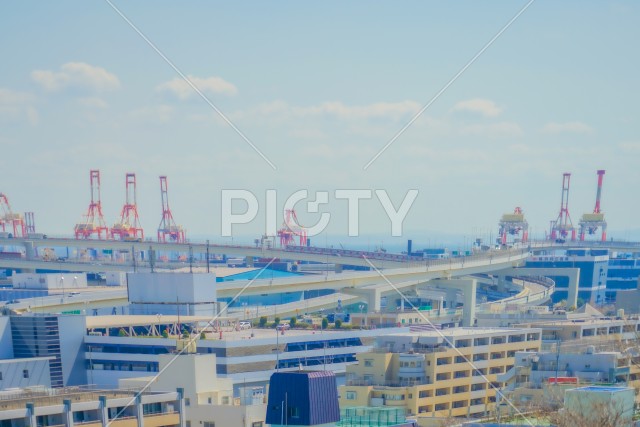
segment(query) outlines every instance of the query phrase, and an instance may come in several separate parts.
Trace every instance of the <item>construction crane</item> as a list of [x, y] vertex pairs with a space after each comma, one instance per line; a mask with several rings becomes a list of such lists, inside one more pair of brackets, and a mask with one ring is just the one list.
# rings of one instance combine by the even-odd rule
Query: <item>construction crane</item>
[[141, 226], [138, 213], [137, 203], [136, 177], [135, 173], [127, 173], [125, 180], [125, 203], [122, 209], [120, 217], [120, 221], [114, 224], [111, 229], [111, 234], [112, 238], [127, 241], [142, 241], [144, 238], [144, 232]]
[[[13, 237], [22, 237], [26, 236], [26, 228], [24, 218], [21, 214], [12, 211], [8, 198], [4, 193], [0, 193], [0, 227], [3, 232], [11, 232], [12, 230]], [[6, 229], [8, 225], [9, 230]]]
[[585, 234], [594, 235], [600, 227], [601, 231], [601, 241], [606, 241], [606, 234], [607, 224], [604, 218], [604, 214], [601, 210], [601, 198], [603, 179], [606, 170], [597, 170], [597, 176], [598, 174], [596, 201], [593, 213], [584, 213], [579, 223], [579, 229], [580, 241], [585, 241]]
[[299, 246], [307, 246], [307, 230], [299, 224], [296, 213], [294, 209], [285, 209], [285, 217], [281, 228], [277, 233], [282, 247], [284, 247], [295, 244], [295, 236], [298, 236]]
[[571, 173], [563, 173], [563, 180], [561, 202], [560, 212], [556, 220], [551, 222], [551, 233], [550, 231], [551, 240], [561, 241], [563, 242], [571, 233], [571, 240], [576, 241], [576, 230], [573, 226], [570, 215], [568, 205]]
[[520, 207], [516, 207], [513, 213], [507, 213], [503, 215], [499, 223], [499, 243], [502, 245], [506, 245], [508, 235], [517, 236], [521, 234], [520, 242], [526, 243], [528, 239], [528, 223], [525, 218], [522, 210]]
[[181, 226], [177, 225], [173, 217], [169, 204], [168, 196], [167, 177], [165, 176], [160, 176], [161, 199], [162, 205], [162, 219], [158, 228], [158, 242], [166, 243], [167, 241], [171, 242], [182, 243], [186, 243], [186, 231]]
[[89, 239], [95, 234], [99, 240], [103, 238], [103, 232], [105, 240], [109, 238], [109, 230], [104, 219], [102, 211], [100, 195], [100, 174], [99, 170], [90, 170], [90, 190], [91, 200], [88, 209], [81, 222], [75, 225], [74, 232], [76, 239]]

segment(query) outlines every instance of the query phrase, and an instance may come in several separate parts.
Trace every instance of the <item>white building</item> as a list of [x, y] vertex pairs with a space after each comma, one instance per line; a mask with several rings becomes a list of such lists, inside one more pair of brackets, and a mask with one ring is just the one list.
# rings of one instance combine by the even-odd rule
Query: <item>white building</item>
[[218, 378], [216, 372], [216, 356], [212, 354], [195, 354], [195, 343], [189, 353], [177, 354], [164, 354], [159, 357], [159, 367], [162, 374], [158, 376], [141, 377], [119, 380], [119, 387], [124, 389], [139, 388], [149, 385], [149, 390], [158, 391], [172, 390], [183, 386], [186, 411], [186, 424], [193, 426], [214, 425], [218, 427], [258, 427], [264, 424], [266, 412], [266, 406], [262, 389], [256, 392], [252, 399], [245, 402], [238, 398], [234, 399], [233, 386], [232, 380], [228, 378]]
[[216, 316], [216, 275], [209, 273], [128, 273], [127, 277], [128, 287], [128, 296], [131, 314], [148, 314], [152, 315], [161, 314], [165, 315]]
[[13, 289], [32, 289], [72, 291], [76, 289], [87, 288], [87, 278], [86, 273], [48, 273], [44, 274], [28, 273], [16, 273], [11, 277]]

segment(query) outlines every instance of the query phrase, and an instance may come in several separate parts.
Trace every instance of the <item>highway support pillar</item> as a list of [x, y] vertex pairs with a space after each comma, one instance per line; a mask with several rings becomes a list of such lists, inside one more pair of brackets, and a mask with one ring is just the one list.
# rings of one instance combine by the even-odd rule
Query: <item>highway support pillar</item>
[[379, 312], [381, 309], [381, 297], [382, 291], [378, 288], [344, 288], [341, 292], [351, 295], [361, 296], [363, 301], [367, 303], [367, 312]]
[[[437, 279], [429, 282], [430, 286], [431, 284], [450, 289], [447, 290], [447, 308], [455, 308], [455, 303], [450, 305], [451, 300], [450, 297], [454, 295], [457, 290], [461, 290], [464, 296], [464, 300], [462, 322], [462, 326], [467, 327], [473, 326], [475, 324], [476, 302], [476, 297], [477, 283], [476, 279]], [[452, 300], [455, 301], [455, 296]]]

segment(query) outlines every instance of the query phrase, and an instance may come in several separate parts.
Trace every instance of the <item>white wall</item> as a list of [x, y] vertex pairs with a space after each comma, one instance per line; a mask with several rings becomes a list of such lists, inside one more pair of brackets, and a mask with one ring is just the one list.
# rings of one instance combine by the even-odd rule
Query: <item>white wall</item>
[[215, 274], [207, 273], [199, 273], [195, 274], [187, 273], [128, 273], [127, 276], [129, 301], [133, 303], [157, 303], [161, 302], [170, 303], [197, 303], [212, 302], [216, 301], [216, 289]]
[[107, 272], [106, 275], [106, 285], [109, 286], [126, 286], [127, 284], [127, 276], [126, 272]]
[[20, 289], [69, 289], [87, 288], [87, 278], [86, 273], [67, 273], [63, 274], [55, 273], [44, 274], [24, 273], [17, 273], [12, 276], [12, 282], [13, 288]]
[[[19, 359], [4, 360], [0, 361], [0, 389], [19, 388], [30, 387], [38, 385], [47, 387], [51, 387], [50, 367], [48, 358], [25, 358]], [[24, 371], [27, 371], [27, 378], [25, 378]]]

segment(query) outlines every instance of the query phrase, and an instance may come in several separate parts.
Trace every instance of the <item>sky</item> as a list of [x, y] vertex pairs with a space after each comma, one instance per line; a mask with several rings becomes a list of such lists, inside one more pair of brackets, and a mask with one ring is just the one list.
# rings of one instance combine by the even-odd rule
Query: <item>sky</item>
[[[175, 218], [192, 238], [221, 239], [221, 191], [240, 188], [254, 193], [261, 206], [256, 220], [233, 228], [238, 240], [259, 237], [265, 230], [265, 191], [277, 189], [278, 207], [296, 190], [329, 191], [329, 203], [319, 209], [333, 214], [325, 235], [347, 240], [347, 201], [334, 198], [335, 189], [385, 190], [397, 208], [410, 188], [419, 192], [404, 221], [403, 237], [424, 241], [446, 234], [475, 236], [495, 234], [500, 215], [522, 206], [534, 237], [541, 237], [559, 212], [563, 172], [572, 172], [569, 208], [576, 226], [582, 213], [594, 210], [597, 169], [606, 169], [602, 203], [612, 237], [628, 238], [638, 231], [640, 203], [636, 189], [640, 181], [639, 82], [640, 3], [633, 1], [536, 1], [443, 92], [406, 131], [365, 170], [363, 166], [487, 44], [527, 3], [522, 1], [399, 2], [228, 2], [112, 1], [117, 8], [270, 160], [275, 169], [238, 135], [105, 0], [48, 2], [12, 1], [0, 2], [0, 192], [7, 195], [15, 212], [35, 211], [37, 230], [52, 235], [70, 235], [89, 205], [89, 170], [100, 169], [102, 207], [108, 226], [116, 222], [125, 199], [125, 173], [136, 172], [139, 212], [147, 236], [154, 236], [162, 215], [158, 176], [168, 176], [170, 204]], [[360, 202], [359, 234], [382, 240], [391, 234], [391, 224], [376, 196]], [[303, 202], [295, 206], [302, 225], [313, 225], [320, 217]]]

